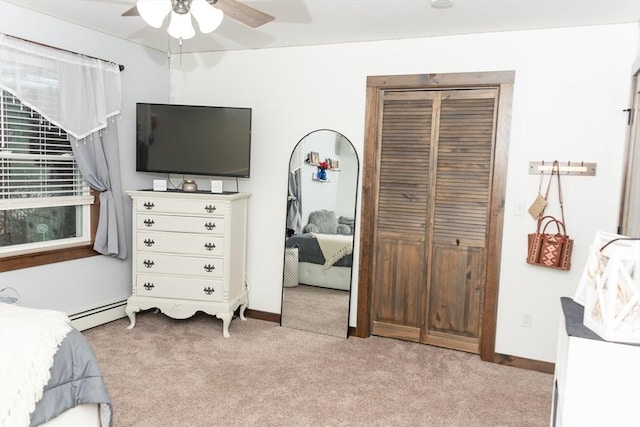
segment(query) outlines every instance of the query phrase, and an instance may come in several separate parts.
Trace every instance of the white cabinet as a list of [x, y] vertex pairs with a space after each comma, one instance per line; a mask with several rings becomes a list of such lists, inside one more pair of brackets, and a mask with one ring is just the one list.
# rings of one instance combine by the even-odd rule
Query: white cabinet
[[244, 313], [247, 303], [245, 280], [246, 250], [247, 193], [221, 194], [173, 192], [129, 191], [133, 206], [132, 296], [128, 299], [125, 311], [131, 322], [129, 329], [135, 327], [135, 314], [141, 310], [157, 308], [170, 317], [180, 319], [188, 318], [199, 311], [214, 315], [223, 321], [223, 336], [228, 337], [229, 324], [236, 309], [240, 307], [240, 318], [245, 321]]
[[623, 426], [640, 426], [640, 346], [604, 341], [582, 323], [583, 307], [568, 298], [562, 298], [563, 316], [560, 323], [556, 364], [555, 369], [551, 426], [578, 426], [582, 427]]

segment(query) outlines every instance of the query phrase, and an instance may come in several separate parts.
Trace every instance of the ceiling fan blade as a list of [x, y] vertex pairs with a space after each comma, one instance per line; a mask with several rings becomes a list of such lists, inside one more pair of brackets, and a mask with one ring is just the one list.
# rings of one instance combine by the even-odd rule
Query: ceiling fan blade
[[274, 20], [274, 17], [242, 3], [236, 0], [217, 0], [213, 1], [209, 1], [216, 7], [224, 12], [224, 14], [249, 26], [255, 28]]
[[134, 5], [133, 7], [124, 12], [123, 12], [121, 16], [139, 16], [139, 13], [136, 6]]

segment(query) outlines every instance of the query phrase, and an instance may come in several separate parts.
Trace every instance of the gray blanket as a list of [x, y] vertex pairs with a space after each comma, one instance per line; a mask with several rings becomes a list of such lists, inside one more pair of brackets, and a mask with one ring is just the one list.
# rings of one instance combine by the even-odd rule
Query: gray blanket
[[36, 406], [35, 410], [31, 415], [31, 426], [36, 426], [55, 418], [63, 412], [78, 405], [94, 403], [100, 404], [100, 415], [104, 426], [112, 427], [112, 403], [95, 356], [84, 336], [74, 328], [64, 339], [55, 355], [50, 379], [44, 390], [43, 396]]

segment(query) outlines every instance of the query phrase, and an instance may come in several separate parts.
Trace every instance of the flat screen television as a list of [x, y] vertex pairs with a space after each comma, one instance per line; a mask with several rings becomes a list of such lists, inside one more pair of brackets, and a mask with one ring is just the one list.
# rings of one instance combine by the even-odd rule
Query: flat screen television
[[137, 130], [136, 171], [143, 172], [169, 173], [211, 176], [248, 178], [250, 173], [251, 124], [252, 108], [224, 107], [143, 103], [137, 103], [136, 107]]

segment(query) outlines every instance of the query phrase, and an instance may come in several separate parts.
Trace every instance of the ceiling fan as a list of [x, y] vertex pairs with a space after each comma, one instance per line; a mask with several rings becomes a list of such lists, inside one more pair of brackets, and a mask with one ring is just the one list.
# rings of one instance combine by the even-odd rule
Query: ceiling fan
[[[171, 34], [171, 27], [174, 26], [173, 20], [192, 29], [190, 15], [192, 13], [200, 25], [201, 32], [209, 32], [217, 28], [224, 14], [248, 26], [255, 28], [274, 20], [274, 17], [252, 7], [246, 5], [237, 0], [173, 0], [159, 1], [141, 0], [132, 8], [124, 12], [121, 16], [141, 16], [151, 25], [157, 28], [161, 27], [167, 14], [170, 14], [171, 18], [169, 33], [174, 37], [184, 39], [192, 37], [195, 33], [189, 36]], [[151, 10], [152, 22], [148, 19], [149, 9]], [[189, 24], [184, 23], [185, 17]], [[211, 22], [205, 24], [205, 19]], [[214, 7], [209, 9], [208, 5]]]

